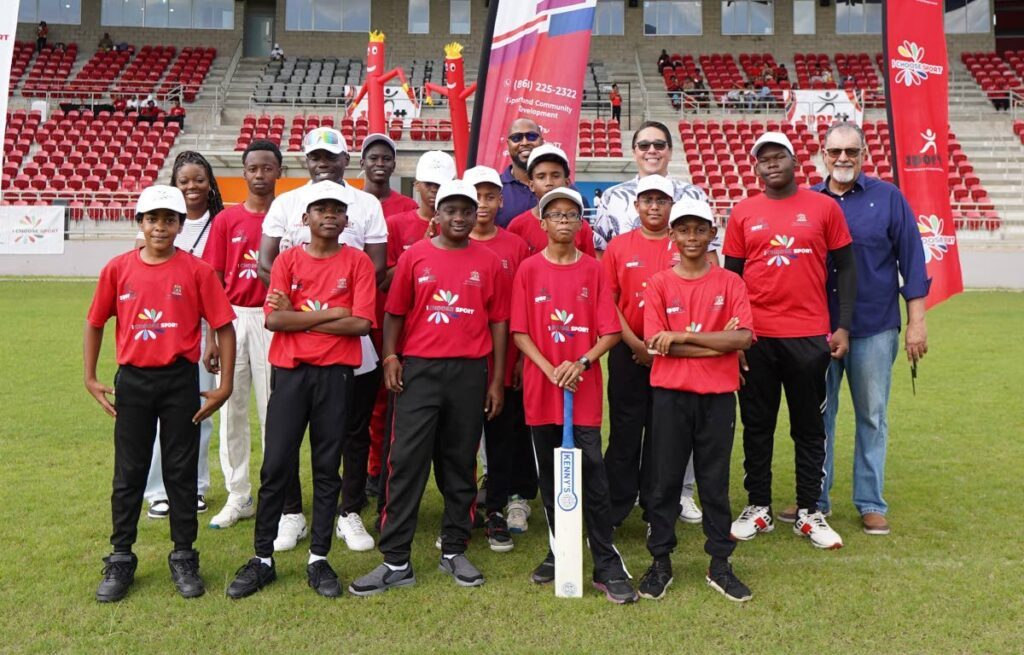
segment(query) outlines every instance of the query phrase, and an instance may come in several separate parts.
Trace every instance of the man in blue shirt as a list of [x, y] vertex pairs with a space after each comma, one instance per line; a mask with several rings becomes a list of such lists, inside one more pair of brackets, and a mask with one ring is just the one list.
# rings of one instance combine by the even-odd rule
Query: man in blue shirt
[[[908, 360], [913, 364], [927, 353], [927, 332], [925, 320], [925, 300], [930, 287], [920, 235], [913, 212], [898, 187], [861, 173], [865, 149], [864, 133], [853, 123], [836, 123], [826, 132], [822, 151], [828, 178], [812, 189], [832, 196], [843, 210], [852, 238], [857, 271], [857, 296], [850, 333], [850, 350], [842, 360], [832, 360], [827, 376], [825, 478], [818, 508], [827, 515], [831, 509], [829, 493], [834, 479], [834, 446], [840, 387], [844, 372], [848, 379], [856, 421], [853, 476], [853, 502], [862, 517], [864, 532], [871, 535], [889, 534], [890, 527], [885, 515], [889, 507], [882, 496], [888, 432], [887, 412], [893, 365], [897, 355], [901, 321], [898, 297], [903, 296], [907, 305], [908, 322], [904, 339]], [[830, 261], [828, 287], [833, 330], [838, 314], [835, 274]], [[782, 520], [791, 520], [788, 509], [778, 516]]]

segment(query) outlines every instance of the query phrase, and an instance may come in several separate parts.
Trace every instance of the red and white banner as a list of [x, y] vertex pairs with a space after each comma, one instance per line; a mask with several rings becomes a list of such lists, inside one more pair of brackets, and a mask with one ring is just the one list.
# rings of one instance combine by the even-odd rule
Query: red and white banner
[[[12, 6], [0, 13], [0, 134], [4, 134], [6, 130], [6, 114], [8, 106], [10, 73], [12, 64], [19, 7], [18, 3], [10, 3]], [[3, 166], [3, 152], [0, 148], [0, 166]]]
[[889, 126], [897, 184], [907, 198], [916, 216], [923, 243], [929, 276], [932, 280], [927, 306], [932, 306], [963, 290], [963, 283], [954, 223], [949, 197], [948, 171], [948, 64], [944, 28], [944, 5], [936, 0], [900, 0], [885, 2], [884, 39]]
[[546, 142], [559, 146], [568, 154], [573, 171], [577, 145], [577, 135], [583, 92], [583, 81], [588, 59], [596, 0], [502, 0], [498, 6], [492, 42], [484, 45], [490, 52], [479, 138], [475, 162], [500, 170], [509, 164], [506, 141], [508, 126], [518, 118], [530, 118], [540, 125]]
[[783, 100], [786, 107], [787, 121], [796, 126], [799, 122], [815, 128], [819, 122], [829, 125], [835, 122], [851, 122], [859, 126], [863, 124], [863, 109], [853, 90], [825, 89], [823, 90], [787, 90], [783, 92]]

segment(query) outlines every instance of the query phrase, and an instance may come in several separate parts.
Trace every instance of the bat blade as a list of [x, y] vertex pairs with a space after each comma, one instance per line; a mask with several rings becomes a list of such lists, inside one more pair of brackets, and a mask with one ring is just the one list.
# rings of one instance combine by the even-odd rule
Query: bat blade
[[572, 419], [573, 394], [566, 389], [564, 396], [565, 409], [564, 414], [562, 447], [554, 449], [555, 510], [555, 533], [553, 543], [555, 562], [555, 592], [557, 597], [580, 598], [583, 594], [583, 545], [582, 522], [582, 454], [580, 449], [574, 447]]

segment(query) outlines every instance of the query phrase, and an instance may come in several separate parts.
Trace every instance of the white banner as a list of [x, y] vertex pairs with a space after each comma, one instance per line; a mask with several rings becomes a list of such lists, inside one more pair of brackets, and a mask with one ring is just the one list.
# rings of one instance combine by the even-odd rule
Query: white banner
[[64, 207], [35, 206], [1, 206], [0, 211], [0, 254], [63, 254], [65, 245], [64, 238]]
[[[420, 114], [420, 106], [414, 106], [400, 86], [384, 86], [384, 115], [389, 119], [397, 112], [405, 112], [399, 116], [404, 119], [418, 118]], [[365, 96], [356, 107], [352, 116], [358, 118], [367, 114], [369, 110], [369, 97]]]
[[[10, 77], [15, 41], [19, 4], [14, 2], [5, 4], [13, 5], [0, 12], [0, 134], [4, 134], [6, 130], [6, 115], [8, 103]], [[0, 147], [0, 168], [3, 164], [3, 151]]]
[[787, 120], [792, 124], [804, 123], [813, 126], [819, 123], [830, 125], [834, 122], [851, 122], [861, 126], [863, 121], [863, 109], [852, 90], [825, 89], [823, 90], [788, 90], [784, 92], [784, 101], [786, 108]]

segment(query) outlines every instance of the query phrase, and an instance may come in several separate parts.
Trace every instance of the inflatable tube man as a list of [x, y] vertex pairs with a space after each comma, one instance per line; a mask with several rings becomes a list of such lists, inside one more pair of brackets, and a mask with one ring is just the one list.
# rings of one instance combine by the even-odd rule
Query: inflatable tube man
[[363, 98], [367, 96], [367, 116], [369, 133], [387, 133], [384, 110], [384, 85], [397, 76], [401, 82], [401, 88], [406, 93], [415, 108], [417, 103], [403, 70], [399, 67], [384, 73], [385, 58], [384, 33], [372, 30], [369, 35], [366, 65], [366, 79], [349, 106], [347, 113], [350, 117]]
[[445, 68], [446, 86], [440, 86], [429, 83], [425, 83], [426, 103], [433, 104], [431, 93], [435, 92], [448, 98], [455, 158], [458, 174], [460, 178], [466, 168], [469, 140], [469, 125], [466, 100], [476, 92], [476, 83], [465, 87], [464, 74], [464, 64], [462, 54], [463, 45], [455, 42], [445, 45]]

